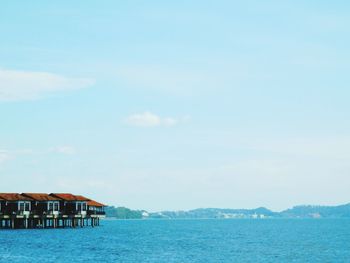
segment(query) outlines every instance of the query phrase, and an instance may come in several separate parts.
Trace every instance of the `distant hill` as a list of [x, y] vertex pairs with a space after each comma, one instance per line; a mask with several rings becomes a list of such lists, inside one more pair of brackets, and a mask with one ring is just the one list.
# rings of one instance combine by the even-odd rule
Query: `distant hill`
[[280, 216], [286, 218], [350, 218], [350, 204], [344, 204], [346, 205], [332, 206], [309, 206], [311, 205], [303, 206], [296, 206], [290, 209], [288, 209], [279, 213]]
[[106, 207], [106, 215], [108, 218], [125, 219], [232, 219], [249, 218], [253, 219], [276, 218], [350, 218], [350, 204], [344, 204], [346, 205], [332, 206], [313, 206], [309, 205], [301, 206], [296, 206], [290, 209], [285, 210], [281, 212], [274, 212], [266, 208], [262, 207], [254, 209], [230, 209], [208, 208], [203, 208], [186, 211], [166, 211], [150, 213], [144, 210], [133, 210], [123, 207]]

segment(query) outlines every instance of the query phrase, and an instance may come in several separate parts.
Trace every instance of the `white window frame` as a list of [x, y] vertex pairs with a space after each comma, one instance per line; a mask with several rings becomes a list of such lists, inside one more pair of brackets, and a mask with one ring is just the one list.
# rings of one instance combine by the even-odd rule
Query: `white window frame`
[[[54, 201], [53, 204], [53, 211], [58, 212], [60, 211], [60, 206], [59, 201]], [[55, 209], [55, 207], [57, 204], [57, 209]]]
[[[47, 211], [58, 212], [59, 212], [60, 207], [59, 202], [60, 201], [49, 201], [47, 204]], [[55, 210], [55, 204], [57, 204], [57, 210]], [[50, 210], [50, 205], [52, 205], [52, 210]]]
[[[79, 201], [77, 202], [76, 203], [76, 211], [82, 212], [86, 212], [88, 207], [87, 206], [87, 202], [83, 201]], [[80, 211], [78, 208], [80, 205]]]
[[[19, 201], [18, 204], [18, 211], [28, 212], [31, 211], [31, 202], [29, 201]], [[29, 204], [28, 208], [30, 209], [26, 210], [26, 204]], [[20, 208], [23, 203], [23, 210], [20, 209]]]

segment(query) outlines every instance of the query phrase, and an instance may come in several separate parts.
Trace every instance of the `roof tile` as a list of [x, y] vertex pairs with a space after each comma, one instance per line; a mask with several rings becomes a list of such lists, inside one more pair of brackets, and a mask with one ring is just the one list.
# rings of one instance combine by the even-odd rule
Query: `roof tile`
[[36, 201], [58, 201], [61, 200], [57, 197], [51, 196], [49, 194], [43, 193], [22, 193], [22, 195], [29, 197], [35, 200]]
[[0, 198], [4, 199], [2, 200], [11, 201], [33, 201], [33, 199], [29, 197], [22, 195], [18, 193], [0, 193]]
[[88, 201], [91, 200], [83, 196], [79, 195], [75, 195], [68, 193], [51, 193], [50, 196], [57, 197], [65, 201]]
[[87, 205], [90, 206], [100, 207], [104, 207], [107, 206], [103, 204], [93, 200], [89, 200], [91, 201], [88, 201]]

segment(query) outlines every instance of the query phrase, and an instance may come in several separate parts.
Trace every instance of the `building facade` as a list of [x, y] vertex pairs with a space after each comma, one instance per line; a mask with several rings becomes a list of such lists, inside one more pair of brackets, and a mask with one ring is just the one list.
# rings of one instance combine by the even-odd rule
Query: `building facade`
[[75, 195], [68, 193], [53, 193], [49, 194], [41, 193], [0, 193], [0, 228], [45, 228], [50, 227], [54, 228], [61, 227], [95, 226], [99, 225], [100, 219], [105, 217], [104, 209], [105, 205], [80, 195]]

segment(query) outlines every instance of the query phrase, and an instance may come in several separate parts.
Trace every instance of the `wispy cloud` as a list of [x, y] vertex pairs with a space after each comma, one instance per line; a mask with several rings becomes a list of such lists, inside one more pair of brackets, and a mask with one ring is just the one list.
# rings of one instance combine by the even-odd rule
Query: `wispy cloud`
[[4, 163], [11, 160], [15, 160], [18, 157], [22, 156], [43, 155], [53, 154], [72, 155], [77, 153], [76, 148], [72, 146], [68, 145], [61, 145], [63, 146], [58, 146], [39, 150], [29, 149], [22, 149], [12, 150], [4, 149], [0, 149], [0, 164]]
[[189, 92], [188, 87], [192, 87], [192, 89], [195, 87], [202, 86], [208, 77], [203, 80], [204, 76], [199, 72], [193, 72], [193, 69], [191, 72], [177, 69], [168, 69], [164, 66], [144, 65], [134, 65], [130, 66], [124, 66], [118, 69], [116, 75], [119, 79], [127, 84], [132, 86], [145, 88], [153, 90], [170, 92], [173, 93], [185, 93], [185, 94]]
[[0, 101], [6, 101], [29, 100], [39, 99], [45, 96], [61, 91], [74, 90], [84, 88], [94, 84], [94, 80], [86, 78], [72, 78], [46, 72], [22, 71], [0, 69]]
[[168, 126], [174, 126], [182, 122], [187, 121], [188, 121], [189, 117], [178, 118], [170, 117], [162, 117], [153, 113], [146, 111], [147, 112], [133, 114], [127, 117], [126, 122], [128, 124], [134, 126], [145, 127]]
[[9, 152], [5, 150], [1, 150], [0, 148], [0, 164], [1, 164], [11, 159], [11, 156]]
[[68, 145], [63, 145], [65, 146], [58, 146], [51, 149], [52, 152], [58, 153], [62, 154], [71, 155], [76, 153], [76, 149], [72, 146]]
[[247, 82], [264, 81], [271, 79], [271, 74], [267, 72], [261, 72], [256, 65], [252, 65], [245, 61], [232, 62], [228, 63], [224, 61], [212, 59], [208, 58], [204, 64], [198, 67], [182, 67], [170, 66], [165, 64], [125, 65], [116, 69], [114, 75], [122, 85], [137, 89], [144, 89], [149, 91], [175, 95], [176, 96], [193, 96], [199, 93], [204, 94], [208, 92], [217, 92], [218, 89], [223, 90], [235, 88], [238, 89]]

